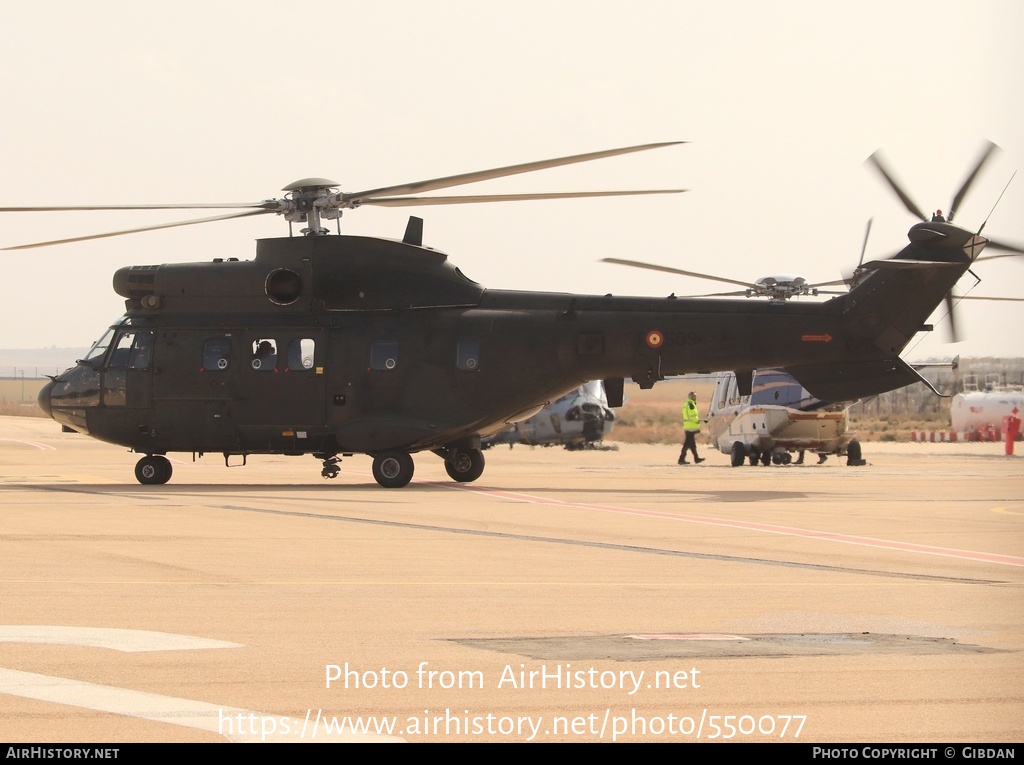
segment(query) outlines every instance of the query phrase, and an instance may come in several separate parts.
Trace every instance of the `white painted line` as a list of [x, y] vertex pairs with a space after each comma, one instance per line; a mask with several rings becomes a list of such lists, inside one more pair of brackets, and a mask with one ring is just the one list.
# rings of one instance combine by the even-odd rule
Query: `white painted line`
[[112, 628], [23, 625], [0, 625], [0, 642], [70, 645], [101, 648], [126, 652], [136, 652], [240, 648], [245, 647], [240, 644], [185, 635], [151, 631]]
[[[0, 694], [66, 705], [187, 727], [214, 733], [234, 742], [378, 742], [403, 740], [393, 736], [356, 732], [349, 726], [342, 726], [332, 717], [330, 727], [319, 709], [310, 729], [310, 709], [305, 720], [180, 698], [10, 669], [0, 668]], [[241, 644], [171, 633], [113, 628], [24, 625], [0, 625], [0, 642], [70, 645], [102, 648], [126, 652], [197, 650], [220, 648], [244, 648]]]
[[238, 743], [279, 742], [380, 742], [401, 740], [394, 737], [355, 733], [350, 730], [326, 733], [319, 731], [315, 737], [302, 735], [305, 729], [303, 720], [168, 696], [7, 669], [0, 669], [0, 693], [39, 701], [50, 702], [208, 731]]

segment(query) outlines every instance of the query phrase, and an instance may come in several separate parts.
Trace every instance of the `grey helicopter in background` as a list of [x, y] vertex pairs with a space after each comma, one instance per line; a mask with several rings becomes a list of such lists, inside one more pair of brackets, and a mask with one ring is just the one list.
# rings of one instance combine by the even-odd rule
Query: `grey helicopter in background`
[[596, 380], [588, 382], [547, 405], [534, 415], [496, 434], [481, 439], [483, 448], [507, 444], [510, 448], [517, 444], [536, 446], [561, 446], [568, 450], [577, 450], [598, 448], [604, 438], [610, 435], [615, 421], [615, 412], [609, 407], [603, 381]]

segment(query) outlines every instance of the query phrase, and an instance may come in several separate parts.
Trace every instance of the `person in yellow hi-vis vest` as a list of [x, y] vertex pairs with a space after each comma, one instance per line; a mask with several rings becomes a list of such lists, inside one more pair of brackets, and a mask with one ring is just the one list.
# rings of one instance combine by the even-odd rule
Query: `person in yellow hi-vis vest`
[[679, 465], [689, 464], [686, 458], [687, 451], [691, 451], [696, 465], [705, 460], [698, 456], [695, 439], [700, 430], [700, 417], [696, 402], [696, 392], [690, 392], [682, 410], [684, 433], [684, 440], [678, 461]]

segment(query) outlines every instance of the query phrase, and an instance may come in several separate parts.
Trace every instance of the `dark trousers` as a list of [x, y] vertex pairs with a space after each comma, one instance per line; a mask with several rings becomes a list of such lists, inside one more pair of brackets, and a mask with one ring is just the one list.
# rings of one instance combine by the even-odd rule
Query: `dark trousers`
[[685, 435], [679, 459], [681, 460], [685, 460], [687, 451], [691, 451], [695, 462], [698, 459], [695, 438], [699, 431], [685, 431]]

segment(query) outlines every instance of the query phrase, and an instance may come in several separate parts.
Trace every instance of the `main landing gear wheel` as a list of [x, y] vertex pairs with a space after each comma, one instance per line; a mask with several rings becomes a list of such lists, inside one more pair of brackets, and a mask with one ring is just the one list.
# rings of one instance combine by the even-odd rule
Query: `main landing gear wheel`
[[858, 440], [855, 439], [850, 441], [847, 447], [847, 466], [862, 466], [866, 464], [866, 460], [863, 460], [861, 446]]
[[406, 486], [412, 479], [414, 472], [414, 465], [412, 457], [407, 452], [395, 451], [382, 453], [374, 456], [372, 467], [373, 476], [379, 485], [385, 488], [400, 488]]
[[746, 450], [741, 442], [737, 441], [732, 445], [731, 452], [731, 465], [734, 467], [742, 466], [746, 458]]
[[470, 449], [466, 450], [453, 450], [444, 460], [445, 468], [449, 476], [457, 482], [471, 482], [476, 480], [482, 475], [485, 465], [484, 455], [480, 449]]
[[135, 475], [140, 484], [153, 485], [165, 484], [170, 478], [172, 474], [172, 466], [168, 459], [161, 455], [150, 455], [140, 459], [135, 468]]

